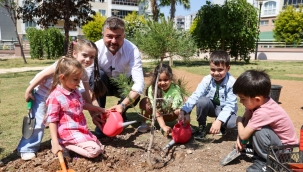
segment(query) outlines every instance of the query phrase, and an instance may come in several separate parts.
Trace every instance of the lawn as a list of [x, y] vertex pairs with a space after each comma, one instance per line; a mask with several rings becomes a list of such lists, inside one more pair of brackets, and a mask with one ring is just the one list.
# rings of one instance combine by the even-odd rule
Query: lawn
[[[21, 128], [23, 116], [27, 115], [26, 103], [24, 99], [24, 92], [30, 80], [34, 77], [37, 72], [29, 72], [0, 74], [0, 101], [1, 99], [0, 108], [1, 109], [0, 116], [0, 121], [2, 121], [0, 127], [0, 159], [1, 159], [11, 154], [16, 147], [21, 137]], [[246, 64], [242, 62], [232, 62], [230, 72], [236, 77], [238, 76], [247, 69], [254, 69], [258, 68], [267, 70], [272, 79], [289, 80], [296, 80], [303, 81], [303, 69], [302, 71], [303, 62], [285, 62], [263, 61], [255, 61], [250, 64]], [[178, 61], [174, 62], [174, 69], [178, 69], [203, 76], [207, 75], [209, 72], [209, 67], [208, 62], [204, 60], [192, 61], [191, 65], [187, 65], [184, 63]], [[7, 60], [0, 60], [0, 70], [3, 68], [20, 67], [31, 66], [29, 67], [40, 66], [47, 66], [54, 62], [54, 60], [37, 60], [27, 59], [28, 64], [24, 64], [22, 59], [12, 59]], [[143, 63], [144, 71], [150, 71], [154, 65], [153, 63]], [[114, 105], [117, 101], [117, 98], [111, 97], [108, 102], [107, 107]], [[43, 142], [50, 139], [49, 130], [47, 129], [44, 137]], [[95, 129], [89, 117], [87, 117], [90, 129]], [[242, 114], [243, 110], [243, 106], [239, 105], [240, 109], [238, 114]], [[131, 119], [138, 119], [138, 115], [131, 117]], [[193, 118], [192, 124], [196, 125], [196, 120]], [[129, 113], [136, 113], [136, 110], [130, 110]]]

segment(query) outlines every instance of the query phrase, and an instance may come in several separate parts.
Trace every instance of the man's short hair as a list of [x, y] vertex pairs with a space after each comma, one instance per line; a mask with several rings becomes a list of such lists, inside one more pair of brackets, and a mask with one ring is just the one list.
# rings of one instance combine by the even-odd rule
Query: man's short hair
[[209, 59], [210, 62], [215, 64], [216, 65], [224, 64], [225, 66], [229, 66], [230, 64], [230, 58], [227, 52], [222, 50], [217, 50], [213, 52], [212, 52]]
[[268, 97], [270, 93], [271, 87], [271, 81], [269, 75], [263, 70], [247, 70], [239, 76], [233, 86], [233, 93], [236, 94], [242, 94], [245, 96], [251, 97], [252, 98], [258, 96]]
[[122, 29], [124, 33], [125, 28], [125, 24], [123, 20], [118, 17], [114, 16], [110, 17], [108, 17], [104, 23], [103, 28], [103, 32], [106, 29], [114, 30], [118, 29]]

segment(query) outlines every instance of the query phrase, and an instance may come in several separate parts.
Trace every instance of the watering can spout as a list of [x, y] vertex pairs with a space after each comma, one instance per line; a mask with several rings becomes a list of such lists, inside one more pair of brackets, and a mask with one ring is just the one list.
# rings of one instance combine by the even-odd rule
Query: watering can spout
[[135, 121], [124, 122], [122, 125], [122, 127], [126, 127], [132, 124], [137, 123], [136, 119]]
[[176, 141], [172, 140], [162, 149], [163, 151], [168, 148], [175, 144], [175, 142]]

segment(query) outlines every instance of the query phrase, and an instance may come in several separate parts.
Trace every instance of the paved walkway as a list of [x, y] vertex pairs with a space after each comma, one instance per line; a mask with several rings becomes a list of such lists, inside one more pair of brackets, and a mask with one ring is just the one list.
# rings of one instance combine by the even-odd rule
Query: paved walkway
[[47, 67], [48, 66], [40, 66], [38, 67], [24, 67], [16, 68], [4, 69], [0, 69], [0, 74], [8, 73], [13, 72], [18, 72], [33, 71], [40, 71]]

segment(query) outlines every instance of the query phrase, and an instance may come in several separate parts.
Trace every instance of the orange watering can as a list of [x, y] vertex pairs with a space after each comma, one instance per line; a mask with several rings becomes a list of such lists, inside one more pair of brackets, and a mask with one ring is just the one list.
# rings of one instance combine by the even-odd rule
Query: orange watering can
[[110, 137], [113, 137], [119, 134], [123, 131], [123, 128], [128, 126], [129, 125], [136, 123], [138, 121], [123, 122], [123, 119], [120, 113], [115, 110], [107, 110], [105, 115], [104, 113], [102, 116], [102, 119], [107, 122], [102, 124], [102, 130], [104, 134]]
[[189, 123], [184, 126], [182, 122], [180, 120], [179, 123], [175, 124], [172, 131], [172, 140], [162, 149], [164, 150], [168, 148], [176, 143], [187, 143], [190, 138], [192, 134], [192, 129], [191, 131], [190, 125]]

